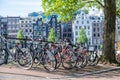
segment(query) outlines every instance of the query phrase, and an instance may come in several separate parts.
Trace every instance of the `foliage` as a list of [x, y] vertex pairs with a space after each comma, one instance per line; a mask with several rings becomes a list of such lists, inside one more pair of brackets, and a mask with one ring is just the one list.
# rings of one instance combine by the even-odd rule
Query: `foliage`
[[88, 40], [84, 29], [82, 27], [79, 32], [78, 43], [79, 43], [83, 44], [87, 42], [87, 40]]
[[120, 19], [120, 0], [116, 0], [116, 7], [117, 11], [116, 9], [116, 14]]
[[75, 12], [79, 9], [83, 7], [85, 4], [82, 0], [42, 0], [42, 6], [44, 10], [44, 13], [45, 11], [46, 15], [50, 15], [51, 13], [54, 14], [59, 14], [58, 18], [59, 18], [63, 21], [65, 22], [70, 20], [73, 19], [74, 19]]
[[[100, 8], [104, 9], [104, 0], [42, 0], [42, 6], [46, 15], [54, 14], [58, 14], [59, 15], [58, 18], [62, 20], [60, 21], [66, 22], [72, 19], [74, 19], [76, 11], [78, 11], [80, 9], [85, 8], [85, 11], [90, 10], [88, 9], [94, 6], [95, 6], [99, 9]], [[120, 0], [116, 0], [116, 8], [117, 6], [116, 14], [119, 18], [120, 16], [120, 5], [119, 7], [120, 3]]]
[[49, 33], [48, 40], [48, 41], [53, 42], [57, 41], [56, 40], [56, 38], [54, 28], [51, 28]]
[[[15, 38], [24, 39], [23, 33], [22, 30], [19, 30], [17, 34], [17, 37]], [[23, 40], [16, 40], [16, 43], [20, 43], [18, 42], [23, 43]]]

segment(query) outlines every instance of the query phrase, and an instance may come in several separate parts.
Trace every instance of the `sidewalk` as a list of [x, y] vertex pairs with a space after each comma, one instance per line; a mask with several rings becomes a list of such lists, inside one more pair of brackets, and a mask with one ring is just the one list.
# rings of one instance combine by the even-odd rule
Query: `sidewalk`
[[[89, 80], [87, 79], [92, 80], [94, 80], [94, 79], [95, 78], [93, 78], [90, 79], [85, 77], [93, 75], [96, 74], [94, 75], [98, 74], [103, 73], [114, 70], [120, 70], [120, 67], [108, 66], [102, 65], [100, 64], [94, 67], [91, 67], [91, 66], [81, 69], [77, 70], [79, 69], [67, 70], [63, 70], [65, 69], [61, 68], [53, 72], [48, 72], [42, 68], [37, 68], [30, 70], [24, 70], [17, 67], [14, 67], [14, 65], [10, 66], [4, 65], [6, 66], [2, 65], [4, 66], [0, 66], [0, 73], [7, 74], [20, 75], [31, 76], [35, 77], [44, 78], [49, 80], [50, 78], [50, 80], [54, 79], [61, 80]], [[95, 80], [97, 80], [96, 79], [96, 77], [95, 79]], [[105, 77], [101, 77], [103, 78]], [[120, 76], [119, 79], [120, 80]], [[103, 79], [101, 79], [103, 80], [105, 80]], [[107, 78], [105, 79], [106, 80]]]

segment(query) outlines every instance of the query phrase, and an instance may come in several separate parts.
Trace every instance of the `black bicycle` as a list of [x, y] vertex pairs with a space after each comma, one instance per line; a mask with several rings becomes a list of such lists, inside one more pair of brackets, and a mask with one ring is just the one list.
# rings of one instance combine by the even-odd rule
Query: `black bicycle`
[[0, 51], [0, 65], [5, 64], [7, 64], [14, 61], [17, 62], [19, 67], [23, 69], [30, 69], [33, 64], [33, 61], [32, 56], [27, 50], [19, 48], [19, 44], [15, 44], [14, 49], [13, 47], [12, 52], [7, 46], [7, 44], [10, 43], [11, 44], [5, 37], [1, 36], [0, 35], [1, 40]]
[[48, 43], [50, 42], [46, 41], [43, 41], [45, 40], [39, 39], [38, 41], [31, 39], [32, 40], [32, 44], [30, 46], [30, 52], [32, 53], [33, 61], [36, 65], [38, 65], [42, 64], [45, 69], [49, 71], [52, 71], [56, 69], [57, 62], [55, 57], [52, 53], [48, 48]]

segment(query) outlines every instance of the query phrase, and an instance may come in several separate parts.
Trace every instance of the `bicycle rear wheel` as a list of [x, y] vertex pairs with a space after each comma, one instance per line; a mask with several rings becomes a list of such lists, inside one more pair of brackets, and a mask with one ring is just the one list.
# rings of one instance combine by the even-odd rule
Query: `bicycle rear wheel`
[[83, 68], [84, 62], [83, 56], [79, 55], [77, 56], [77, 60], [76, 67], [79, 68]]
[[97, 53], [93, 53], [95, 52], [91, 53], [88, 57], [89, 57], [88, 64], [88, 65], [92, 66], [96, 66], [97, 65], [99, 61], [99, 57], [98, 57]]
[[55, 54], [56, 60], [57, 60], [57, 64], [56, 69], [59, 68], [62, 62], [61, 56], [61, 52], [60, 54], [59, 52]]
[[[75, 55], [71, 55], [67, 53], [68, 54], [63, 54], [62, 57], [62, 66], [66, 69], [68, 70], [74, 68], [77, 62], [77, 57]], [[75, 54], [73, 52], [70, 53]]]
[[31, 54], [29, 50], [23, 50], [17, 53], [19, 54], [17, 54], [18, 56], [17, 55], [18, 66], [23, 69], [30, 69], [33, 65], [33, 59]]
[[56, 57], [51, 53], [46, 54], [48, 53], [44, 53], [43, 57], [44, 55], [44, 58], [43, 62], [45, 62], [43, 64], [44, 68], [48, 71], [54, 71], [56, 69], [57, 63]]

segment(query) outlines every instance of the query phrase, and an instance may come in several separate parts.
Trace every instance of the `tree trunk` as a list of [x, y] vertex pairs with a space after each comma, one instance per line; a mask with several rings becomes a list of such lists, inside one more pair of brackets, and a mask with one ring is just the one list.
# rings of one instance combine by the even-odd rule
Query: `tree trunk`
[[116, 62], [115, 57], [115, 37], [116, 23], [116, 0], [104, 0], [105, 5], [104, 12], [105, 17], [104, 24], [104, 43], [103, 43], [104, 45], [103, 54], [104, 52], [105, 60], [111, 62], [109, 63], [113, 63]]

